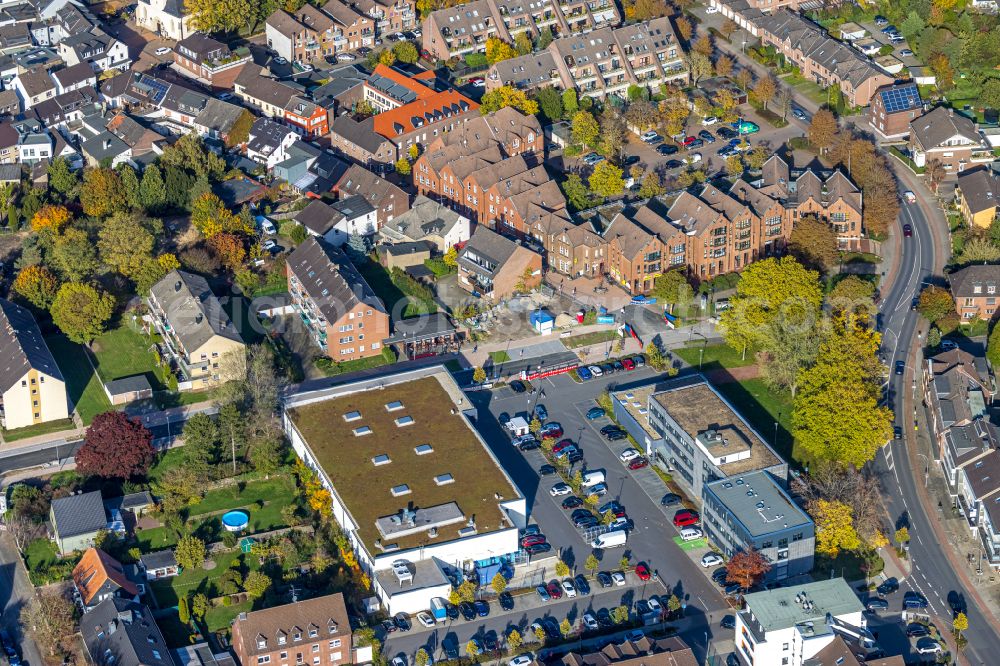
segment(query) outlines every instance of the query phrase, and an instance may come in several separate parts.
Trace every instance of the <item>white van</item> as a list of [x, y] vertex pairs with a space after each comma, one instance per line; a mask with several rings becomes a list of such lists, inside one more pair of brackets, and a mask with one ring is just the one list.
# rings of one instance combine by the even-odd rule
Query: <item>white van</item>
[[613, 530], [600, 535], [591, 542], [591, 547], [596, 548], [610, 548], [624, 546], [627, 541], [627, 533], [623, 530]]
[[606, 481], [604, 472], [599, 470], [584, 473], [582, 477], [582, 486], [585, 488], [593, 486], [602, 483]]
[[688, 527], [681, 530], [680, 533], [682, 540], [687, 541], [692, 541], [697, 539], [702, 538], [703, 534], [700, 529]]

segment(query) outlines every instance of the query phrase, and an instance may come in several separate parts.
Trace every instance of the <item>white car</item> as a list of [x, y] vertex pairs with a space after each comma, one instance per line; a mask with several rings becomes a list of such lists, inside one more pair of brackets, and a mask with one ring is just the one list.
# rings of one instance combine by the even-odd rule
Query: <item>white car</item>
[[588, 366], [588, 370], [591, 372], [594, 377], [599, 377], [603, 375], [602, 369], [599, 366], [593, 365], [592, 366]]
[[588, 612], [584, 614], [582, 619], [585, 629], [591, 631], [597, 631], [600, 627], [600, 626], [595, 616]]
[[527, 654], [522, 654], [515, 657], [508, 662], [508, 666], [528, 666], [532, 661], [532, 657]]
[[654, 597], [647, 600], [647, 604], [652, 612], [658, 615], [662, 614], [663, 608], [659, 601]]
[[641, 454], [635, 449], [630, 447], [623, 450], [619, 456], [620, 460], [624, 463], [627, 463], [632, 460], [636, 458], [640, 457]]
[[392, 666], [406, 666], [405, 660], [402, 657], [398, 656], [393, 658], [391, 662]]
[[626, 579], [623, 573], [615, 571], [611, 575], [612, 580], [615, 586], [626, 586]]
[[550, 495], [554, 497], [571, 494], [572, 489], [568, 484], [564, 483], [558, 483], [550, 489]]
[[261, 248], [266, 251], [270, 251], [274, 250], [277, 246], [274, 240], [268, 239], [261, 244]]
[[402, 32], [398, 32], [391, 35], [391, 38], [395, 41], [401, 41], [405, 40], [405, 36]]
[[561, 586], [565, 594], [569, 598], [574, 598], [578, 595], [575, 587], [571, 581], [567, 579], [562, 582]]
[[659, 134], [654, 130], [649, 130], [641, 135], [640, 138], [642, 141], [647, 142], [654, 138]]
[[916, 202], [916, 197], [912, 191], [906, 190], [903, 195], [907, 202], [912, 204]]
[[703, 118], [702, 125], [709, 126], [717, 124], [719, 121], [718, 117], [714, 116]]
[[418, 38], [422, 37], [422, 30], [418, 28], [412, 31], [414, 36]]
[[919, 639], [916, 645], [916, 649], [919, 654], [936, 654], [942, 651], [941, 645], [935, 640], [929, 637]]
[[342, 53], [337, 55], [336, 60], [343, 62], [350, 62], [355, 61], [357, 57], [355, 55], [348, 53]]
[[160, 56], [166, 55], [167, 54], [171, 52], [171, 48], [167, 47], [160, 47], [155, 50], [155, 55]]
[[432, 628], [435, 626], [435, 622], [433, 618], [430, 614], [425, 611], [417, 613], [417, 618], [420, 623], [426, 628]]
[[707, 14], [712, 14], [720, 12], [718, 7], [713, 5], [709, 5], [705, 10], [706, 15]]
[[706, 568], [707, 568], [721, 564], [725, 561], [723, 559], [718, 553], [710, 552], [703, 556], [701, 560], [701, 565]]
[[702, 161], [702, 155], [699, 153], [693, 153], [684, 157], [684, 161], [688, 164], [694, 164]]
[[297, 62], [297, 66], [303, 71], [306, 72], [313, 71], [313, 67], [311, 64], [307, 63]]

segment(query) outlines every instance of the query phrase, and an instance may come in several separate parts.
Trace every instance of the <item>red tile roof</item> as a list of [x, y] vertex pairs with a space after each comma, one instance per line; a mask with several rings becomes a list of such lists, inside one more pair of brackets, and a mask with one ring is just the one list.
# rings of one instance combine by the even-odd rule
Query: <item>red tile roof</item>
[[424, 126], [478, 109], [479, 105], [457, 91], [446, 90], [386, 112], [374, 116], [374, 132], [391, 139]]

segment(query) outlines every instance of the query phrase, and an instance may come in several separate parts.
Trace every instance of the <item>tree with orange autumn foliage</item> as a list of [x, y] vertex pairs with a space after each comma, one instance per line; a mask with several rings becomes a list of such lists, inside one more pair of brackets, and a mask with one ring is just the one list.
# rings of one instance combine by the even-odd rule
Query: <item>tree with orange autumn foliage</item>
[[208, 244], [216, 254], [219, 260], [223, 265], [231, 270], [235, 270], [241, 266], [245, 260], [246, 254], [242, 239], [240, 237], [230, 233], [217, 233], [209, 238]]
[[40, 310], [47, 310], [55, 298], [59, 285], [56, 276], [46, 267], [39, 265], [30, 265], [21, 270], [14, 281], [12, 287], [13, 291]]
[[31, 221], [32, 230], [36, 233], [41, 233], [46, 232], [58, 235], [70, 220], [71, 216], [67, 208], [63, 206], [51, 205], [45, 205], [34, 215]]

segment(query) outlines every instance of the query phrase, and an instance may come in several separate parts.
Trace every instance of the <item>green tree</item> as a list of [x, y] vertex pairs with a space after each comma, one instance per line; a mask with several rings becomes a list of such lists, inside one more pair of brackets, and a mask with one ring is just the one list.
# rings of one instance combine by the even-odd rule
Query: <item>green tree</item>
[[534, 634], [537, 641], [542, 645], [546, 644], [547, 638], [547, 634], [545, 630], [541, 626], [537, 626], [534, 630]]
[[568, 202], [571, 209], [579, 211], [588, 209], [597, 203], [587, 187], [583, 182], [580, 176], [575, 173], [571, 173], [561, 185], [561, 189]]
[[877, 450], [892, 436], [892, 413], [887, 407], [880, 407], [882, 366], [877, 356], [880, 338], [878, 333], [862, 326], [835, 320], [832, 330], [819, 347], [816, 362], [802, 373], [800, 380], [801, 390], [793, 400], [792, 427], [797, 449], [808, 459], [831, 463], [839, 467], [852, 466], [859, 468], [874, 457]]
[[406, 157], [401, 157], [395, 162], [394, 166], [397, 173], [405, 177], [410, 175], [412, 171], [412, 167], [409, 161]]
[[908, 529], [905, 525], [895, 531], [894, 538], [895, 542], [900, 546], [902, 546], [906, 544], [910, 541], [910, 537]]
[[533, 434], [537, 435], [541, 431], [542, 425], [541, 421], [536, 417], [534, 417], [529, 424], [529, 429]]
[[576, 114], [579, 109], [579, 104], [577, 94], [575, 88], [569, 88], [562, 93], [562, 99], [564, 112], [567, 117], [571, 117]]
[[191, 605], [191, 616], [200, 621], [203, 620], [210, 606], [207, 596], [203, 593], [197, 593], [193, 598]]
[[564, 110], [562, 97], [559, 92], [549, 85], [538, 91], [536, 97], [542, 114], [551, 122], [556, 122], [562, 118]]
[[899, 31], [909, 40], [911, 40], [922, 32], [926, 26], [924, 20], [915, 10], [911, 10], [905, 20], [899, 24]]
[[267, 477], [273, 474], [280, 468], [282, 456], [282, 447], [279, 439], [270, 433], [264, 433], [253, 442], [249, 451], [249, 457], [255, 471]]
[[815, 321], [823, 298], [818, 274], [805, 268], [792, 257], [784, 257], [780, 259], [770, 258], [753, 263], [743, 271], [736, 293], [730, 300], [730, 307], [720, 315], [720, 324], [727, 342], [732, 348], [745, 354], [746, 350], [763, 342], [761, 335], [763, 327], [779, 319], [796, 318], [785, 322], [789, 325], [799, 322]]
[[481, 653], [481, 648], [477, 640], [470, 640], [466, 645], [466, 653], [471, 659], [476, 660]]
[[73, 193], [79, 182], [77, 173], [70, 168], [69, 161], [65, 158], [60, 157], [55, 159], [48, 167], [47, 171], [49, 179], [48, 184], [49, 188], [59, 194], [61, 198], [66, 199]]
[[425, 648], [420, 647], [415, 654], [414, 660], [415, 666], [427, 666], [430, 660], [430, 656]]
[[551, 30], [548, 26], [544, 26], [539, 32], [536, 42], [535, 48], [539, 51], [546, 50], [553, 40], [554, 36]]
[[224, 3], [215, 2], [211, 0], [185, 0], [184, 9], [190, 17], [192, 29], [208, 34], [220, 32], [236, 32], [241, 28], [249, 29], [257, 14], [250, 0], [228, 0]]
[[953, 627], [956, 637], [961, 637], [963, 632], [967, 630], [969, 626], [968, 618], [964, 612], [958, 612], [953, 619]]
[[672, 616], [682, 609], [682, 603], [680, 598], [675, 594], [671, 594], [668, 598], [666, 603], [666, 607], [669, 612]]
[[1000, 326], [994, 325], [989, 335], [986, 353], [987, 359], [993, 368], [1000, 368]]
[[621, 195], [624, 191], [625, 184], [622, 169], [609, 161], [605, 160], [597, 164], [594, 168], [588, 180], [591, 190], [599, 196], [607, 198]]
[[517, 57], [518, 53], [513, 46], [496, 37], [489, 37], [486, 42], [485, 53], [487, 60], [491, 65], [501, 61], [510, 59]]
[[243, 589], [251, 600], [258, 599], [264, 595], [272, 583], [271, 578], [261, 571], [255, 570], [248, 573], [243, 582]]
[[95, 217], [103, 217], [122, 210], [127, 207], [127, 199], [122, 182], [118, 174], [111, 169], [97, 168], [86, 170], [80, 192], [80, 202], [85, 214]]
[[667, 191], [663, 185], [660, 176], [653, 171], [646, 173], [641, 182], [641, 186], [637, 195], [642, 199], [647, 199], [662, 195]]
[[609, 613], [612, 622], [617, 625], [626, 623], [629, 618], [629, 612], [627, 607], [622, 604], [611, 609]]
[[955, 311], [954, 301], [949, 290], [933, 285], [925, 288], [921, 293], [918, 300], [917, 311], [925, 318], [932, 323], [936, 322]]
[[80, 343], [88, 343], [105, 331], [105, 326], [112, 316], [115, 305], [113, 297], [88, 285], [69, 282], [62, 285], [56, 295], [50, 311], [53, 321], [70, 340]]
[[623, 572], [629, 569], [630, 563], [630, 559], [628, 555], [623, 555], [619, 561], [619, 567]]
[[57, 278], [49, 269], [40, 265], [30, 265], [23, 268], [18, 274], [12, 285], [12, 290], [39, 310], [48, 310], [56, 296], [59, 285]]
[[506, 107], [512, 107], [527, 115], [535, 115], [539, 113], [539, 107], [538, 102], [528, 97], [525, 92], [509, 86], [503, 86], [483, 95], [479, 105], [482, 116]]
[[132, 277], [138, 274], [142, 267], [151, 261], [155, 240], [153, 236], [146, 228], [137, 215], [128, 213], [115, 213], [100, 227], [98, 244], [101, 260], [109, 267], [127, 277]]
[[660, 301], [685, 307], [691, 303], [694, 297], [693, 290], [687, 279], [683, 270], [676, 269], [665, 272], [655, 279], [653, 288], [650, 295]]
[[403, 63], [410, 64], [416, 63], [419, 57], [418, 51], [415, 45], [409, 41], [400, 41], [393, 46], [392, 51], [398, 61]]
[[485, 370], [481, 367], [476, 367], [473, 371], [473, 382], [478, 384], [486, 381], [487, 376]]
[[960, 266], [976, 263], [992, 263], [1000, 260], [1000, 248], [993, 244], [986, 238], [978, 236], [973, 236], [967, 240], [960, 255], [956, 259], [955, 263]]
[[139, 185], [139, 179], [134, 169], [129, 164], [123, 164], [118, 167], [117, 172], [121, 181], [124, 198], [127, 207], [133, 210], [140, 208]]
[[992, 77], [985, 82], [981, 91], [979, 100], [981, 104], [991, 108], [1000, 108], [1000, 79]]
[[572, 117], [572, 137], [574, 142], [591, 148], [597, 145], [600, 133], [600, 127], [597, 121], [591, 113], [587, 111], [578, 111]]
[[166, 201], [166, 185], [161, 171], [157, 165], [153, 164], [146, 167], [144, 171], [139, 187], [139, 200], [142, 206], [147, 212], [155, 213], [161, 210]]
[[182, 596], [178, 600], [178, 617], [182, 625], [188, 626], [190, 622], [190, 616], [186, 597]]
[[565, 577], [569, 575], [570, 571], [569, 567], [563, 560], [559, 559], [555, 565], [555, 572], [558, 577]]
[[207, 480], [209, 468], [216, 460], [218, 455], [219, 431], [216, 423], [208, 414], [195, 414], [185, 422], [182, 433], [184, 445], [181, 450], [185, 462], [185, 466], [193, 470], [199, 478]]
[[823, 154], [833, 146], [836, 140], [838, 132], [838, 126], [836, 118], [833, 113], [826, 109], [821, 109], [812, 116], [808, 130], [809, 142]]
[[175, 558], [179, 566], [184, 569], [195, 570], [200, 568], [205, 560], [206, 554], [206, 550], [204, 542], [196, 536], [186, 535], [181, 537], [178, 541], [174, 551]]
[[600, 566], [600, 562], [592, 552], [586, 559], [584, 564], [584, 568], [593, 574]]
[[498, 572], [493, 578], [491, 582], [491, 586], [494, 591], [498, 595], [503, 593], [506, 589], [507, 585], [507, 581], [503, 574]]
[[808, 505], [809, 511], [816, 524], [816, 552], [834, 558], [843, 550], [854, 551], [861, 547], [861, 541], [854, 527], [851, 507], [842, 502], [820, 499]]
[[476, 588], [475, 584], [470, 581], [463, 581], [457, 589], [460, 601], [471, 602], [475, 600], [475, 594]]
[[82, 282], [91, 278], [96, 272], [100, 266], [94, 244], [87, 233], [82, 229], [71, 227], [66, 229], [64, 233], [56, 239], [51, 252], [52, 265], [57, 268], [63, 278], [70, 281]]

